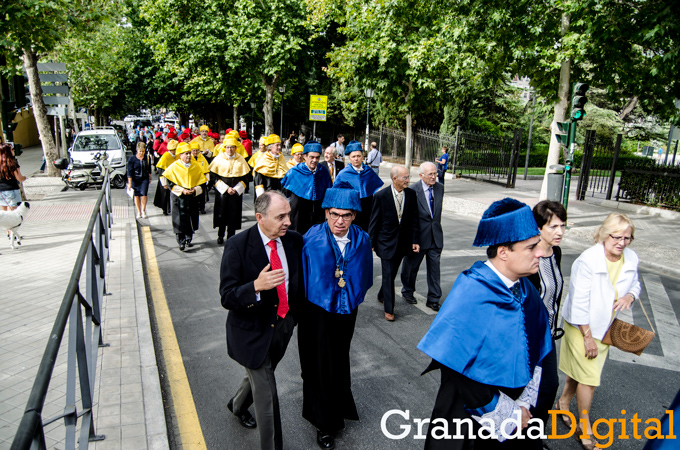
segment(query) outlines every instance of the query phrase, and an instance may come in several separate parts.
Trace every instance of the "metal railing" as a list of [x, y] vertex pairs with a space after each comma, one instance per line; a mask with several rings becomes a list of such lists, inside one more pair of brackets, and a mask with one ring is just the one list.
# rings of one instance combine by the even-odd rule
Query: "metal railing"
[[[101, 303], [106, 291], [105, 285], [106, 265], [109, 259], [109, 244], [112, 221], [112, 208], [109, 175], [107, 172], [102, 190], [95, 205], [72, 272], [71, 278], [59, 309], [22, 418], [11, 446], [11, 450], [46, 449], [44, 427], [63, 418], [66, 431], [65, 449], [87, 449], [89, 441], [103, 440], [105, 436], [96, 434], [92, 409], [96, 372], [98, 347], [103, 347], [101, 325]], [[44, 420], [42, 412], [67, 322], [68, 322], [67, 374], [64, 412], [54, 417]], [[79, 381], [81, 411], [77, 409], [76, 389]], [[81, 293], [80, 284], [83, 271], [85, 272], [85, 294]], [[79, 440], [77, 436], [77, 420], [81, 419]]]

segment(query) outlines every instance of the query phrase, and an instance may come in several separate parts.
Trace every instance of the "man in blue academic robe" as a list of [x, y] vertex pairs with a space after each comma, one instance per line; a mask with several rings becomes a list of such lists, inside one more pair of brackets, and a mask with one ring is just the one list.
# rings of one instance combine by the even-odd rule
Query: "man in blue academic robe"
[[291, 219], [291, 228], [303, 235], [307, 232], [312, 225], [320, 224], [325, 221], [325, 215], [322, 203], [326, 190], [332, 186], [329, 170], [319, 164], [322, 148], [320, 144], [315, 141], [310, 141], [304, 146], [303, 153], [306, 162], [297, 165], [288, 170], [282, 181], [282, 187], [290, 193]]
[[357, 316], [357, 309], [372, 285], [372, 260], [371, 243], [368, 234], [352, 222], [361, 207], [358, 192], [345, 183], [341, 183], [327, 191], [323, 204], [327, 221], [311, 227], [304, 237], [302, 256], [306, 300], [301, 304], [298, 334], [298, 341], [303, 382], [303, 417], [317, 428], [317, 443], [321, 449], [333, 449], [335, 434], [344, 427], [344, 420], [359, 420], [358, 414], [351, 390], [350, 365], [349, 353]]
[[[487, 246], [488, 262], [477, 262], [459, 276], [429, 330], [417, 347], [433, 359], [427, 371], [441, 369], [441, 384], [433, 410], [425, 449], [541, 449], [541, 441], [510, 437], [530, 426], [530, 406], [535, 406], [541, 377], [541, 360], [553, 349], [547, 315], [536, 288], [524, 277], [537, 272], [542, 251], [537, 245], [540, 240], [539, 231], [530, 208], [517, 200], [507, 198], [493, 203], [484, 214], [478, 228], [474, 246]], [[469, 439], [469, 426], [463, 425], [459, 436], [452, 437], [452, 419], [469, 419], [476, 440]], [[483, 439], [478, 436], [489, 435], [491, 427], [497, 438]], [[445, 420], [449, 432], [447, 438], [442, 424]], [[516, 423], [508, 422], [503, 425], [504, 419], [516, 419]]]
[[368, 228], [373, 204], [373, 196], [384, 184], [380, 178], [368, 165], [364, 164], [364, 156], [361, 144], [357, 141], [353, 140], [345, 147], [345, 155], [349, 157], [350, 164], [337, 174], [335, 179], [335, 183], [346, 182], [350, 184], [352, 188], [358, 191], [361, 201], [361, 209], [353, 223], [368, 232]]

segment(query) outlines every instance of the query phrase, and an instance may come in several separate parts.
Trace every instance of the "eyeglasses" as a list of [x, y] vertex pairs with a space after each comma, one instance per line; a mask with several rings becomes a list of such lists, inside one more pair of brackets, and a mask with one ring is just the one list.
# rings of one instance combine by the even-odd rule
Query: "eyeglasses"
[[343, 221], [347, 221], [351, 219], [353, 214], [354, 213], [337, 214], [339, 213], [333, 212], [329, 212], [329, 215], [332, 220], [336, 221], [342, 217]]
[[435, 172], [431, 172], [433, 173], [422, 173], [421, 175], [428, 177], [434, 177], [438, 174]]
[[626, 244], [630, 244], [634, 239], [634, 237], [614, 236], [610, 234], [609, 237], [618, 242], [622, 241]]

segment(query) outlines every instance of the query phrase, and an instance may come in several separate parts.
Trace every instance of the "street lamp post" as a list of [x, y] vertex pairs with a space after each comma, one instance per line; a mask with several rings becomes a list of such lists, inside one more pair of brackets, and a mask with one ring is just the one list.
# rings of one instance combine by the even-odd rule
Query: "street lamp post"
[[369, 120], [370, 102], [374, 95], [374, 90], [370, 88], [366, 88], [365, 91], [365, 96], [367, 100], [367, 112], [366, 127], [366, 131], [365, 148], [364, 150], [368, 152], [369, 140]]
[[279, 91], [281, 94], [281, 114], [280, 133], [280, 138], [283, 139], [283, 100], [286, 87], [285, 83], [284, 85], [283, 85], [279, 87]]
[[251, 124], [251, 140], [255, 141], [254, 134], [254, 123], [255, 113], [255, 109], [257, 105], [255, 102], [250, 102], [251, 107], [252, 111]]

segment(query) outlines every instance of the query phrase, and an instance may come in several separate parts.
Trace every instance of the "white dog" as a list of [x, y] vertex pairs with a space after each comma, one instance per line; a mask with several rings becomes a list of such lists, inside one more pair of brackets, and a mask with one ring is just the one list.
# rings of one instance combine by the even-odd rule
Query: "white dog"
[[0, 229], [7, 229], [11, 232], [9, 236], [11, 247], [15, 250], [15, 242], [20, 246], [22, 237], [17, 230], [21, 225], [28, 213], [30, 206], [29, 202], [19, 202], [17, 209], [10, 211], [4, 211], [0, 210]]

